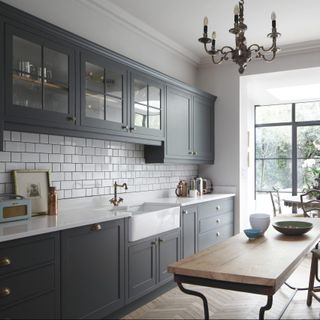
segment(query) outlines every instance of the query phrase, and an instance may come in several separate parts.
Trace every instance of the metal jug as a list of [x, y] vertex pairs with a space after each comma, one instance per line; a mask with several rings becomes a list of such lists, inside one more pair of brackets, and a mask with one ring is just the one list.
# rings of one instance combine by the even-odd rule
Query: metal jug
[[180, 180], [175, 191], [176, 195], [179, 197], [187, 197], [188, 195], [188, 182], [185, 180]]

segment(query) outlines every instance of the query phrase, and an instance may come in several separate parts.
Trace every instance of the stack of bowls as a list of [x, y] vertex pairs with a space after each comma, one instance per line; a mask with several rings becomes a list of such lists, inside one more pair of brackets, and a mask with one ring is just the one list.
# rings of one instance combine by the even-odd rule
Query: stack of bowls
[[268, 228], [270, 224], [270, 215], [265, 213], [253, 213], [255, 214], [251, 214], [249, 219], [250, 221], [251, 227], [255, 229], [259, 229], [261, 233], [262, 236], [264, 233]]

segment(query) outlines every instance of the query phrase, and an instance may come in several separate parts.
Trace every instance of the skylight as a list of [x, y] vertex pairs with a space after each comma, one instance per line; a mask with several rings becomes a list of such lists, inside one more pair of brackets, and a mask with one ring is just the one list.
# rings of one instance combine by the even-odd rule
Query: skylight
[[293, 101], [308, 100], [319, 99], [320, 97], [320, 85], [318, 82], [317, 84], [313, 84], [294, 86], [277, 88], [273, 88], [267, 89], [268, 92], [276, 98], [282, 101]]

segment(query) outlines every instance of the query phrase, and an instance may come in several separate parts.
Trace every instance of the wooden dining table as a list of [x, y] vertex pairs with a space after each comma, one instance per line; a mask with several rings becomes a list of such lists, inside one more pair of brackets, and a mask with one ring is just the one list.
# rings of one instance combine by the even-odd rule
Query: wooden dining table
[[[265, 311], [271, 309], [273, 301], [273, 296], [293, 272], [306, 255], [320, 240], [320, 219], [314, 218], [291, 218], [290, 220], [313, 222], [313, 227], [307, 234], [296, 236], [288, 236], [278, 232], [271, 225], [263, 236], [250, 241], [243, 232], [236, 235], [221, 243], [214, 245], [203, 251], [172, 264], [168, 266], [168, 272], [174, 273], [174, 279], [181, 291], [185, 293], [199, 297], [203, 300], [204, 310], [204, 318], [209, 320], [209, 312], [207, 299], [202, 293], [185, 288], [183, 284], [189, 284], [246, 292], [268, 296], [266, 305], [262, 306], [259, 311], [259, 319], [264, 319]], [[276, 218], [272, 221], [281, 220], [289, 220], [281, 218]]]

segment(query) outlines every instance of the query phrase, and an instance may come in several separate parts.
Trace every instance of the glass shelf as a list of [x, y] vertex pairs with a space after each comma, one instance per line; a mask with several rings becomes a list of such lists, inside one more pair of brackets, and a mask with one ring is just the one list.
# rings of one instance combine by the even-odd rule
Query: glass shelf
[[[21, 75], [13, 74], [13, 80], [16, 80], [29, 83], [36, 85], [42, 86], [42, 80], [31, 78], [35, 75], [28, 73], [22, 72], [15, 70], [13, 71], [18, 72], [24, 75]], [[51, 82], [50, 80], [44, 78], [43, 85], [47, 87], [55, 89], [59, 89], [68, 91], [69, 89], [67, 85], [60, 83], [55, 82]]]

